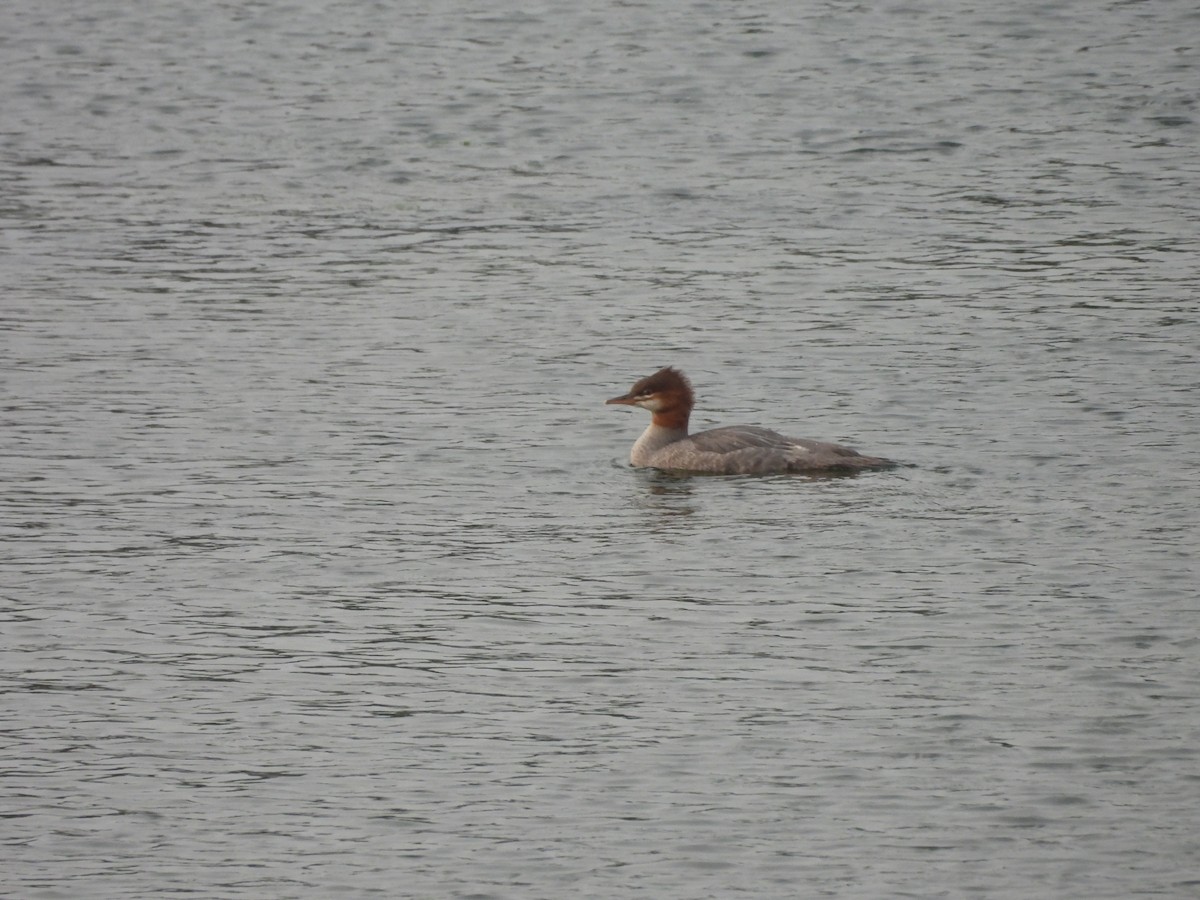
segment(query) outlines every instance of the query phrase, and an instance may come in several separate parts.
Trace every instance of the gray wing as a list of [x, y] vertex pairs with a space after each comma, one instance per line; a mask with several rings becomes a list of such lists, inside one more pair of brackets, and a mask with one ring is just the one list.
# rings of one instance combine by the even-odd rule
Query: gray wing
[[890, 461], [861, 455], [851, 448], [832, 443], [788, 437], [769, 429], [753, 426], [732, 426], [697, 433], [665, 450], [677, 449], [682, 453], [687, 452], [690, 464], [679, 467], [717, 473], [746, 473], [753, 474], [814, 472], [879, 468], [891, 465]]
[[688, 436], [694, 446], [703, 452], [728, 453], [750, 448], [769, 449], [784, 451], [798, 444], [813, 444], [814, 442], [789, 438], [770, 429], [753, 426], [731, 426], [706, 431]]

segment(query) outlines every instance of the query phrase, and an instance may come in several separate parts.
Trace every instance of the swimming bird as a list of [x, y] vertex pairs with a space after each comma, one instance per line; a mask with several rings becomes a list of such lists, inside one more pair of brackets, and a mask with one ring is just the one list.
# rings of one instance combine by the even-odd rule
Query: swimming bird
[[628, 393], [608, 400], [606, 404], [637, 406], [652, 412], [651, 423], [633, 446], [630, 457], [631, 466], [693, 473], [758, 475], [788, 473], [819, 474], [842, 474], [893, 467], [895, 463], [887, 459], [862, 455], [858, 451], [838, 444], [785, 436], [770, 429], [739, 424], [689, 435], [688, 423], [694, 404], [693, 388], [683, 372], [672, 367], [666, 367], [636, 382]]

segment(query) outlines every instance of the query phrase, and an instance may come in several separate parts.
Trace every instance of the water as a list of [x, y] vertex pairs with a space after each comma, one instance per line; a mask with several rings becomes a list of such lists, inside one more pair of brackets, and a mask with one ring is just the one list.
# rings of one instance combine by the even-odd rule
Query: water
[[[1199, 16], [1188, 2], [809, 6], [765, 2], [494, 6], [482, 4], [6, 5], [0, 15], [3, 216], [2, 509], [4, 894], [15, 897], [563, 897], [1193, 897], [1200, 879], [1196, 592], [1200, 182], [1195, 94]], [[902, 469], [846, 480], [673, 478], [625, 466], [643, 417], [601, 402], [665, 363], [687, 369], [701, 396], [695, 425], [758, 423], [904, 460]]]

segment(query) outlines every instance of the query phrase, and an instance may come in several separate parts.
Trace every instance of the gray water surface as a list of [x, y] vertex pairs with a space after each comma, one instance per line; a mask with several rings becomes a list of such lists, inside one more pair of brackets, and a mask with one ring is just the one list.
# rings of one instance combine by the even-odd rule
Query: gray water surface
[[[0, 798], [0, 893], [14, 897], [781, 897], [1193, 898], [1200, 889], [1200, 662], [1197, 621], [1200, 161], [1196, 101], [1200, 16], [1193, 3], [922, 4], [603, 2], [598, 5], [65, 3], [17, 1], [0, 8], [0, 213], [3, 217], [0, 448]], [[602, 403], [667, 363], [686, 369], [700, 394], [694, 426], [757, 423], [899, 459], [902, 468], [852, 479], [682, 478], [627, 467], [644, 415]]]

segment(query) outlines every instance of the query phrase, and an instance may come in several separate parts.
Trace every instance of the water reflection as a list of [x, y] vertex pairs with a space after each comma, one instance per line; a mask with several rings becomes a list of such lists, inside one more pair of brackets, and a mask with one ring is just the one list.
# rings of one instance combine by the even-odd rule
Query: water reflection
[[699, 509], [696, 499], [696, 476], [666, 472], [654, 469], [635, 469], [630, 471], [631, 483], [638, 489], [634, 496], [634, 503], [637, 508], [660, 517], [676, 518], [695, 515]]

